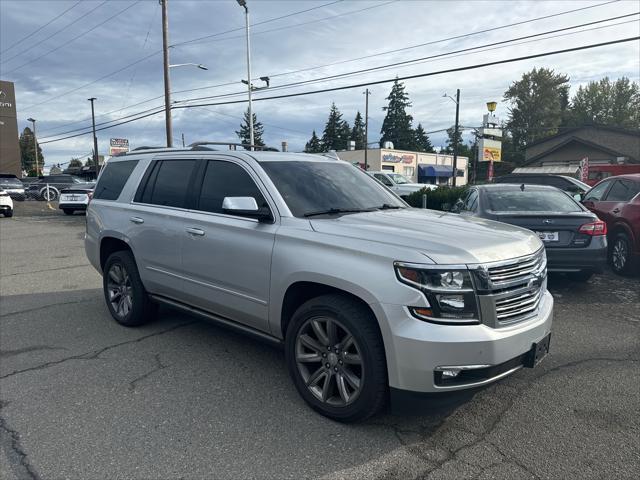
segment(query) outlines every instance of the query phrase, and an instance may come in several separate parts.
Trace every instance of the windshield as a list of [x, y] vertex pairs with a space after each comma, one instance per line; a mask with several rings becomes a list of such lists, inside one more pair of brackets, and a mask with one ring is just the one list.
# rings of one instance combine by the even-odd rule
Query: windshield
[[269, 176], [295, 217], [301, 217], [318, 212], [337, 210], [354, 212], [388, 207], [403, 208], [407, 206], [377, 182], [358, 168], [344, 162], [267, 161], [260, 164]]
[[507, 212], [560, 212], [564, 213], [573, 212], [580, 212], [584, 210], [571, 198], [567, 194], [560, 191], [546, 190], [533, 190], [528, 191], [514, 190], [506, 191], [487, 191], [487, 198], [489, 206], [489, 210], [502, 213]]
[[388, 174], [396, 184], [405, 184], [410, 183], [408, 179], [402, 175], [400, 174], [390, 173]]
[[16, 185], [22, 183], [16, 178], [0, 178], [0, 184], [9, 185]]

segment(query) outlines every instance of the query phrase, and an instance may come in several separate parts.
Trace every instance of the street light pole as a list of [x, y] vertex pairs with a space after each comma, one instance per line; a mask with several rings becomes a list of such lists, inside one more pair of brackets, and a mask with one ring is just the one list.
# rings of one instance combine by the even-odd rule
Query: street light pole
[[365, 147], [364, 160], [364, 170], [367, 171], [368, 169], [368, 130], [369, 114], [368, 116], [369, 98], [370, 92], [368, 88], [364, 93], [366, 97], [365, 108], [365, 142], [364, 149]]
[[[245, 11], [246, 34], [247, 58], [247, 77], [248, 99], [249, 131], [250, 129], [250, 145], [254, 145], [253, 109], [252, 111], [252, 86], [251, 67], [250, 44], [250, 33], [249, 12], [246, 0], [237, 0], [237, 2]], [[253, 151], [253, 146], [249, 148]]]
[[26, 119], [32, 123], [33, 132], [34, 144], [35, 161], [35, 165], [36, 177], [38, 177], [38, 150], [36, 134], [36, 129], [35, 122], [36, 124], [36, 119], [30, 118]]
[[98, 162], [98, 146], [96, 134], [95, 123], [94, 102], [96, 99], [96, 97], [92, 97], [87, 100], [91, 102], [92, 122], [93, 134], [94, 154], [93, 158], [94, 162], [95, 169], [97, 174]]
[[168, 30], [168, 0], [159, 0], [159, 2], [162, 7], [162, 26], [163, 48], [164, 89], [165, 107], [166, 144], [167, 142], [167, 147], [172, 147], [173, 141], [172, 129], [171, 108], [170, 88], [169, 59]]

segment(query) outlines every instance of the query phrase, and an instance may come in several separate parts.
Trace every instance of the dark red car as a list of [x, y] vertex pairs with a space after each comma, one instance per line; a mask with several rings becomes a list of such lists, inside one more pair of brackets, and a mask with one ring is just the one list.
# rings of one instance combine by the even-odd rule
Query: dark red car
[[608, 178], [600, 182], [585, 194], [582, 203], [607, 224], [609, 244], [609, 261], [614, 271], [618, 273], [631, 273], [638, 264], [640, 257], [640, 174], [628, 174]]

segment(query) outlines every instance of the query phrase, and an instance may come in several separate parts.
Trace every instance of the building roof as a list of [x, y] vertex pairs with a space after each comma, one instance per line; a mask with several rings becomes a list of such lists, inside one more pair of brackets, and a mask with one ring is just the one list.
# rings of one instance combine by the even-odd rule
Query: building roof
[[576, 174], [579, 169], [579, 166], [570, 166], [550, 166], [528, 167], [519, 167], [514, 169], [512, 173], [515, 174], [546, 174], [567, 175], [572, 176]]
[[627, 134], [633, 136], [640, 136], [640, 129], [632, 129], [620, 127], [600, 125], [584, 125], [586, 126], [573, 127], [564, 129], [560, 132], [554, 135], [540, 139], [528, 145], [527, 144], [527, 148], [561, 137], [574, 132], [586, 129], [591, 129], [606, 130], [618, 133]]

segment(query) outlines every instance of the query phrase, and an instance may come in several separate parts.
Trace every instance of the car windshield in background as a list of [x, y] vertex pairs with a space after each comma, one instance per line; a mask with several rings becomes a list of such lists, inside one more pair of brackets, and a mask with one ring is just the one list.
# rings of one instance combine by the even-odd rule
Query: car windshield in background
[[0, 185], [20, 185], [21, 183], [19, 179], [15, 178], [0, 178]]
[[514, 190], [498, 190], [486, 192], [490, 211], [495, 212], [559, 212], [563, 213], [583, 211], [577, 203], [566, 194], [560, 191], [546, 190], [532, 190], [528, 191]]
[[403, 208], [407, 206], [385, 189], [375, 180], [355, 167], [343, 162], [266, 161], [260, 164], [272, 180], [293, 214], [298, 217], [308, 216], [322, 212], [333, 213], [352, 213], [383, 208]]
[[400, 174], [388, 174], [396, 184], [405, 184], [410, 183], [408, 179], [402, 175]]

